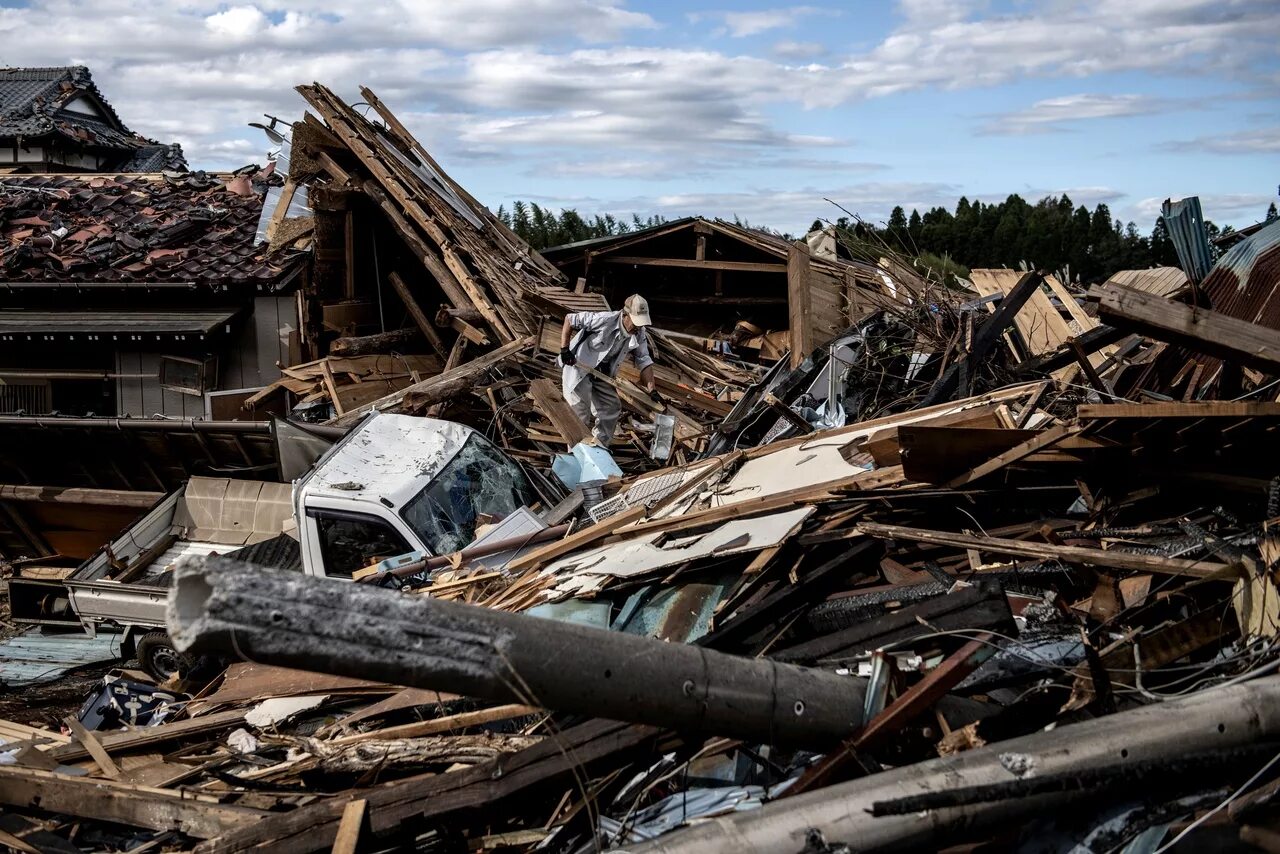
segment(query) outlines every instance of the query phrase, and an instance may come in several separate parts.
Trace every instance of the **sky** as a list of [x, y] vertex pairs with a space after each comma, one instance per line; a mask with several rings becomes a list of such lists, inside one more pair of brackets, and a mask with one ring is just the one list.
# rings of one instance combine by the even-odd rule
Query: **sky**
[[373, 89], [456, 179], [493, 209], [517, 198], [584, 213], [721, 216], [799, 234], [816, 218], [836, 219], [844, 208], [877, 223], [894, 207], [952, 207], [961, 195], [994, 203], [1015, 192], [1030, 201], [1065, 192], [1078, 204], [1107, 203], [1115, 216], [1148, 232], [1164, 198], [1200, 195], [1208, 219], [1238, 227], [1260, 220], [1280, 184], [1280, 6], [1276, 0], [850, 0], [822, 5], [638, 0], [264, 0], [251, 4], [197, 0], [0, 0], [0, 66], [87, 64], [102, 92], [133, 130], [162, 141], [179, 141], [196, 168], [223, 169], [264, 162], [270, 142], [248, 123], [268, 114], [294, 121], [306, 106], [292, 87], [315, 79], [355, 102], [361, 83]]

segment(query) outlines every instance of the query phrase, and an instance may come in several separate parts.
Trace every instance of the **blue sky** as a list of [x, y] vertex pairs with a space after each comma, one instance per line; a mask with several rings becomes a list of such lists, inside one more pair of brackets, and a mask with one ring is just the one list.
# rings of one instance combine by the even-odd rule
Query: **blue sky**
[[1211, 219], [1240, 226], [1260, 219], [1280, 180], [1280, 4], [1270, 0], [916, 0], [822, 4], [655, 2], [635, 0], [402, 0], [265, 0], [261, 2], [0, 0], [0, 62], [13, 65], [86, 64], [127, 123], [147, 136], [182, 142], [194, 165], [214, 169], [263, 161], [268, 142], [245, 124], [267, 113], [296, 119], [303, 106], [292, 86], [317, 79], [356, 101], [358, 83], [371, 86], [471, 193], [493, 206], [520, 198], [591, 213], [735, 216], [786, 231], [800, 231], [814, 218], [840, 215], [828, 198], [874, 222], [893, 206], [953, 205], [960, 195], [994, 201], [1016, 192], [1031, 200], [1065, 191], [1079, 203], [1107, 202], [1115, 215], [1148, 231], [1163, 198], [1199, 194]]

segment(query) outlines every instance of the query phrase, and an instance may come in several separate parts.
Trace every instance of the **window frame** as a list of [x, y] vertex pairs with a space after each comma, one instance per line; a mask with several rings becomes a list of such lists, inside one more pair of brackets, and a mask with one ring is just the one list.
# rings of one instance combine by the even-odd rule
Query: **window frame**
[[363, 566], [353, 568], [350, 573], [331, 572], [330, 568], [336, 565], [330, 558], [331, 547], [322, 528], [322, 522], [326, 519], [355, 523], [379, 525], [394, 534], [403, 546], [403, 551], [386, 556], [391, 557], [416, 550], [403, 531], [389, 520], [375, 514], [339, 509], [319, 507], [308, 507], [304, 513], [314, 526], [316, 547], [319, 551], [320, 564], [324, 577], [351, 580]]

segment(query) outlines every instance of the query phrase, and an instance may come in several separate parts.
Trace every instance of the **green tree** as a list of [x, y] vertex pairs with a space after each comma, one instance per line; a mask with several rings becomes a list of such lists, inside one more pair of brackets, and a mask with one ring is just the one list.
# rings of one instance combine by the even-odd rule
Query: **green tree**
[[900, 206], [894, 206], [886, 224], [887, 236], [887, 242], [892, 246], [903, 248], [910, 247], [910, 239], [908, 231], [908, 221], [904, 209]]

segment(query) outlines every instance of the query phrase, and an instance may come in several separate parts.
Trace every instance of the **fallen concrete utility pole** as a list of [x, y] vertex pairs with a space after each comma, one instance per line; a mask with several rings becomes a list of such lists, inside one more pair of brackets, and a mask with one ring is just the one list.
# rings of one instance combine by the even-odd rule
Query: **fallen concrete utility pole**
[[793, 665], [729, 655], [702, 648], [363, 586], [264, 569], [218, 557], [191, 557], [178, 566], [168, 605], [168, 632], [181, 651], [233, 653], [271, 664], [454, 693], [505, 703], [514, 702], [597, 717], [762, 742], [820, 748], [829, 747], [850, 735], [861, 723], [865, 681]]
[[753, 852], [800, 851], [810, 829], [820, 832], [828, 845], [846, 843], [859, 851], [894, 850], [931, 850], [956, 844], [993, 827], [1011, 827], [1034, 816], [1060, 811], [1071, 798], [1087, 796], [1089, 792], [1040, 794], [903, 815], [872, 816], [873, 804], [936, 792], [1008, 782], [1021, 778], [1080, 772], [1117, 763], [1176, 759], [1187, 754], [1237, 749], [1280, 737], [1280, 677], [1272, 676], [1238, 686], [1207, 690], [1183, 699], [1160, 703], [884, 772], [777, 801], [754, 811], [733, 814], [627, 849], [632, 854], [749, 854]]

